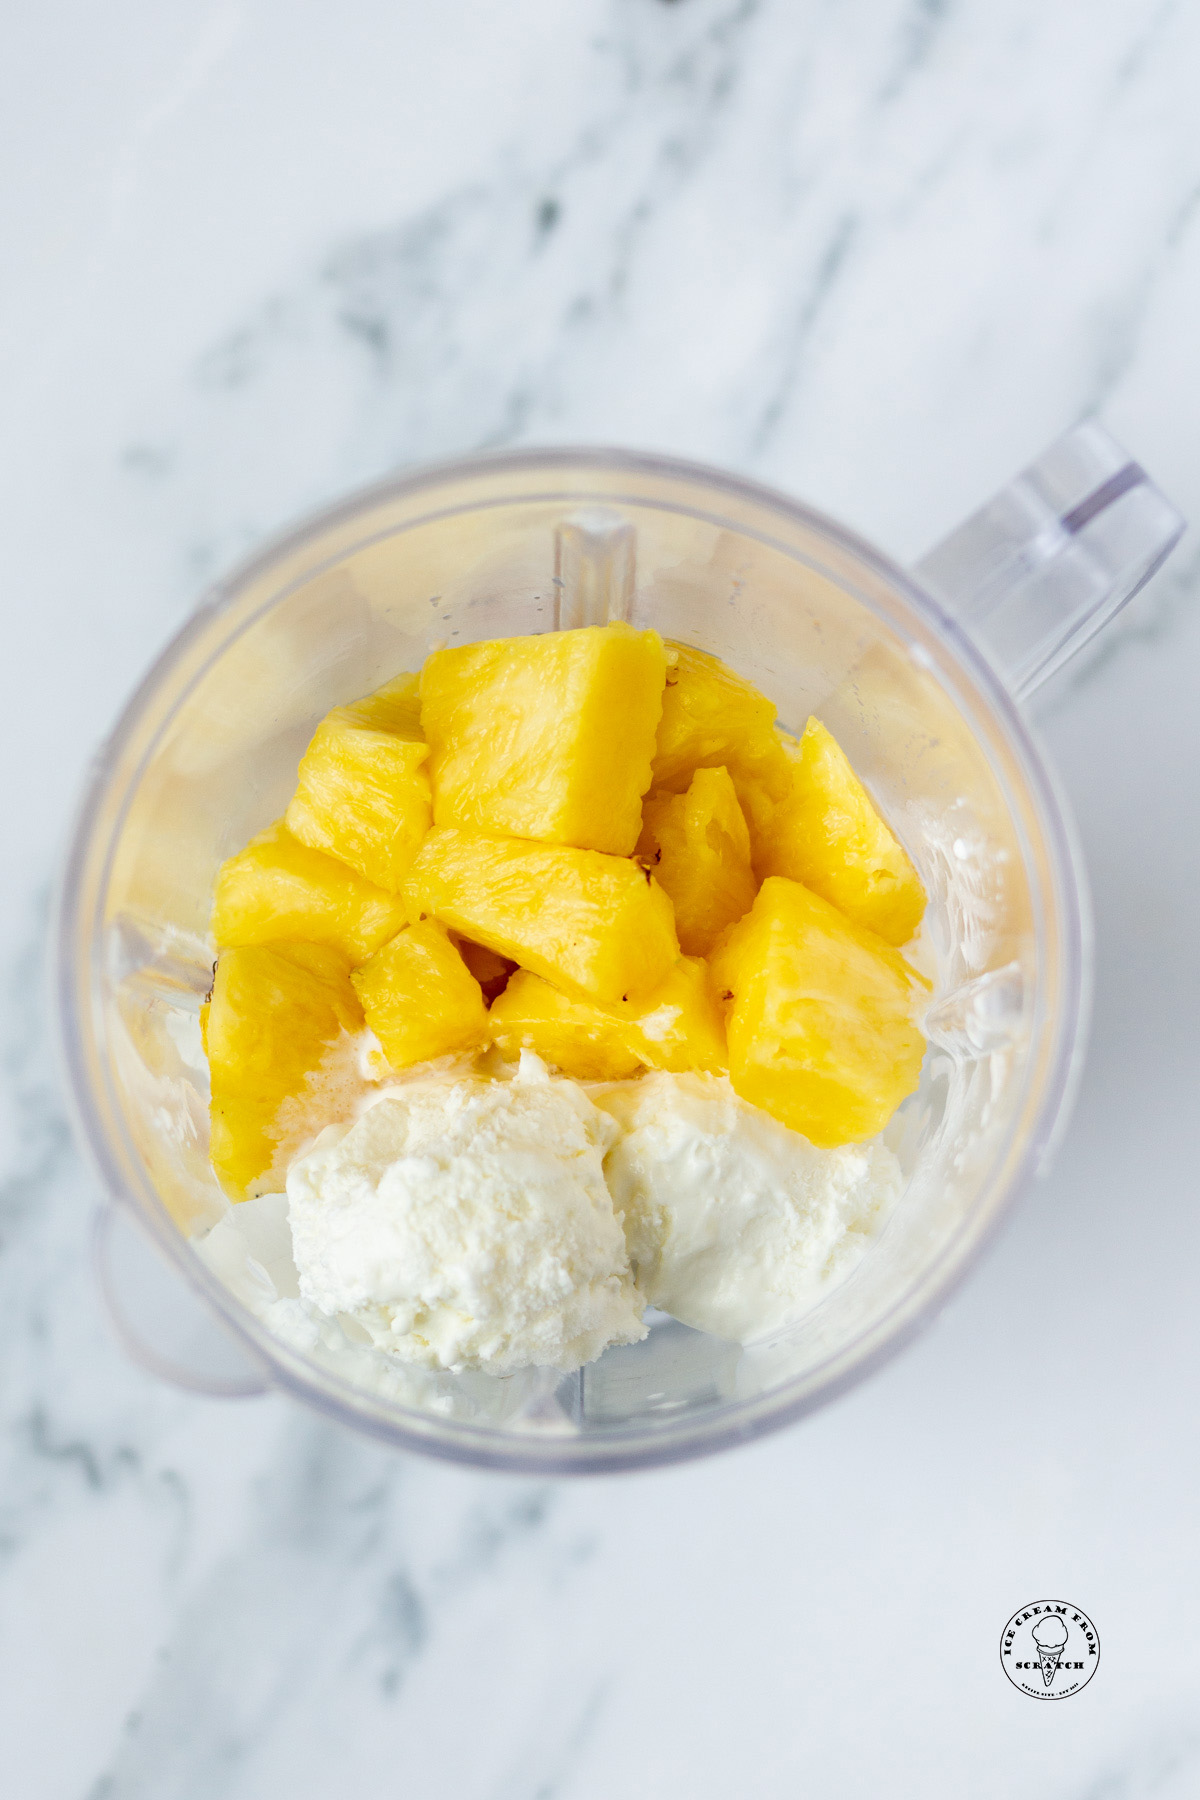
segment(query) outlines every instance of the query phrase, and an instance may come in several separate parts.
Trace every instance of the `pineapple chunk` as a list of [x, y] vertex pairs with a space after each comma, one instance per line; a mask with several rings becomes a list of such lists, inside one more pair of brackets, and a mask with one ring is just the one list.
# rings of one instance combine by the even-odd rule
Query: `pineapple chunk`
[[334, 709], [320, 723], [299, 765], [298, 786], [284, 818], [288, 829], [303, 844], [335, 857], [377, 886], [395, 894], [432, 822], [430, 781], [424, 766], [429, 753], [418, 723], [417, 675], [405, 675], [354, 705]]
[[770, 877], [763, 884], [751, 912], [727, 931], [711, 958], [714, 982], [731, 1002], [727, 1020], [730, 1075], [735, 1092], [824, 1148], [869, 1138], [881, 1130], [901, 1101], [916, 1089], [925, 1045], [913, 1016], [926, 984], [883, 939], [852, 923], [821, 897], [785, 877]]
[[420, 723], [420, 673], [404, 672], [361, 699], [342, 709], [354, 716], [357, 723], [371, 729], [390, 732], [412, 741], [424, 741]]
[[212, 1080], [210, 1160], [223, 1188], [235, 1200], [245, 1199], [252, 1184], [269, 1170], [286, 1131], [280, 1116], [287, 1100], [298, 1099], [341, 1033], [362, 1030], [362, 1012], [350, 981], [349, 963], [337, 950], [321, 944], [280, 942], [224, 950], [218, 959], [210, 1001], [202, 1011], [202, 1032]]
[[792, 753], [798, 750], [797, 740], [777, 727], [778, 760], [765, 762], [749, 775], [739, 775], [734, 784], [748, 829], [753, 869], [758, 882], [770, 871], [766, 866], [770, 856], [771, 840], [780, 808], [790, 795], [793, 775]]
[[662, 983], [679, 953], [670, 901], [655, 881], [635, 862], [601, 853], [436, 827], [425, 840], [402, 890], [412, 918], [425, 913], [572, 993], [610, 1003], [647, 994]]
[[656, 992], [643, 1001], [606, 1006], [568, 996], [537, 976], [520, 970], [491, 1009], [489, 1020], [492, 1037], [505, 1056], [514, 1061], [522, 1048], [531, 1049], [574, 1079], [622, 1079], [641, 1066], [678, 1072], [693, 1069], [719, 1073], [726, 1068], [725, 1029], [706, 965], [700, 959], [682, 957]]
[[431, 751], [435, 824], [469, 828], [622, 855], [633, 851], [640, 827], [640, 801], [650, 785], [650, 765], [662, 703], [667, 658], [659, 634], [616, 623], [537, 636], [489, 641], [437, 651], [427, 658], [421, 677], [421, 718]]
[[652, 771], [654, 787], [677, 792], [686, 789], [696, 769], [726, 766], [736, 786], [744, 779], [770, 770], [783, 771], [784, 761], [774, 730], [776, 710], [772, 702], [715, 656], [683, 644], [671, 644], [679, 659], [668, 671]]
[[487, 1013], [480, 987], [444, 929], [430, 920], [404, 928], [351, 975], [369, 1027], [373, 1030], [392, 1069], [399, 1070], [428, 1059], [470, 1049], [483, 1042], [487, 1034]]
[[502, 1055], [515, 1062], [522, 1049], [530, 1049], [566, 1075], [578, 1080], [618, 1080], [635, 1073], [642, 1060], [629, 1041], [628, 1021], [615, 1010], [563, 993], [539, 976], [519, 969], [489, 1012], [489, 1030]]
[[661, 987], [638, 1007], [636, 1019], [631, 1022], [631, 1041], [648, 1068], [677, 1072], [696, 1070], [718, 1073], [727, 1069], [726, 1037], [723, 1017], [707, 963], [696, 957], [684, 956], [678, 961]]
[[810, 719], [798, 745], [790, 738], [791, 782], [787, 798], [776, 808], [758, 835], [756, 862], [760, 874], [784, 876], [802, 883], [831, 903], [850, 920], [897, 946], [907, 942], [918, 929], [927, 898], [911, 861], [878, 812], [835, 739], [815, 717]]
[[728, 771], [720, 767], [697, 769], [685, 795], [653, 794], [643, 805], [643, 829], [636, 854], [649, 865], [673, 904], [680, 944], [686, 955], [705, 956], [721, 931], [748, 911], [756, 894], [747, 825]]
[[352, 963], [361, 963], [406, 922], [404, 903], [370, 883], [341, 862], [297, 841], [279, 820], [252, 839], [245, 849], [222, 864], [216, 879], [211, 927], [216, 944], [221, 948], [293, 940], [329, 944], [343, 951]]

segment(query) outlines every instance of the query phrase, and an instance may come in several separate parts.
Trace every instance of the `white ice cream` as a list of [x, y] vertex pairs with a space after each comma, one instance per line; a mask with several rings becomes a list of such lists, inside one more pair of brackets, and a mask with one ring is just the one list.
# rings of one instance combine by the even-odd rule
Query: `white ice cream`
[[605, 1173], [617, 1210], [623, 1213], [626, 1237], [638, 1286], [650, 1302], [690, 1326], [743, 1344], [789, 1324], [815, 1303], [824, 1288], [847, 1273], [902, 1186], [895, 1155], [878, 1143], [821, 1150], [735, 1095], [727, 1077], [658, 1073], [596, 1091], [595, 1099], [621, 1126], [622, 1136], [606, 1158]]
[[534, 1364], [572, 1371], [608, 1347], [644, 1337], [642, 1300], [634, 1288], [621, 1227], [604, 1179], [603, 1158], [617, 1136], [617, 1127], [573, 1082], [549, 1077], [536, 1058], [527, 1056], [511, 1082], [472, 1077], [409, 1082], [380, 1098], [352, 1125], [331, 1126], [287, 1174], [288, 1209], [301, 1299], [326, 1315], [342, 1315], [362, 1326], [375, 1345], [427, 1368], [504, 1372]]
[[238, 1300], [284, 1344], [319, 1363], [355, 1387], [409, 1407], [465, 1421], [499, 1425], [519, 1417], [527, 1429], [555, 1431], [570, 1427], [553, 1398], [559, 1372], [528, 1369], [500, 1377], [485, 1373], [455, 1373], [425, 1369], [373, 1346], [362, 1327], [347, 1315], [331, 1317], [300, 1298], [285, 1193], [266, 1195], [234, 1205], [196, 1245], [198, 1254], [222, 1280]]
[[646, 1301], [698, 1329], [740, 1344], [760, 1339], [796, 1320], [854, 1266], [900, 1191], [901, 1175], [895, 1156], [879, 1143], [822, 1151], [735, 1096], [727, 1078], [658, 1074], [589, 1088], [550, 1075], [528, 1052], [511, 1079], [487, 1079], [469, 1059], [447, 1059], [362, 1093], [358, 1120], [330, 1125], [291, 1166], [286, 1191], [236, 1206], [199, 1242], [200, 1253], [246, 1306], [280, 1337], [362, 1386], [415, 1405], [483, 1419], [537, 1401], [542, 1387], [501, 1392], [536, 1372], [573, 1371], [611, 1345], [640, 1341]]

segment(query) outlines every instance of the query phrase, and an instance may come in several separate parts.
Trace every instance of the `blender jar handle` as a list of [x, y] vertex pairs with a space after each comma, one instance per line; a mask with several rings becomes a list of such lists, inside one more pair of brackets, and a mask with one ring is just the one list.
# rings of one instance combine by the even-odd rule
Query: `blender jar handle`
[[109, 1201], [96, 1212], [92, 1233], [92, 1253], [98, 1283], [120, 1342], [134, 1360], [151, 1373], [185, 1390], [219, 1398], [251, 1397], [266, 1393], [272, 1387], [261, 1365], [248, 1354], [129, 1216], [126, 1209]]
[[1026, 697], [1060, 668], [1136, 594], [1178, 542], [1186, 521], [1109, 433], [1093, 420], [1072, 429], [915, 565], [914, 576], [959, 619], [1018, 698]]

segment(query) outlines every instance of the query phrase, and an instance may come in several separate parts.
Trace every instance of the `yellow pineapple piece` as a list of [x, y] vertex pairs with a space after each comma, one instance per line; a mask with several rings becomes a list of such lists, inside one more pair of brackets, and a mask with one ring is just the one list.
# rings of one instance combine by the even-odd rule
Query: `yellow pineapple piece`
[[352, 964], [362, 962], [407, 921], [403, 902], [370, 883], [342, 862], [301, 844], [279, 820], [252, 839], [245, 849], [222, 864], [216, 878], [211, 928], [216, 943], [221, 948], [292, 940], [330, 944], [342, 950]]
[[791, 777], [788, 794], [759, 829], [755, 861], [760, 874], [784, 876], [802, 883], [831, 903], [850, 920], [897, 946], [907, 942], [918, 929], [927, 899], [909, 857], [882, 818], [834, 738], [819, 720], [810, 717], [801, 741], [785, 740], [790, 753]]
[[480, 987], [444, 929], [430, 920], [404, 928], [351, 975], [368, 1026], [373, 1030], [392, 1069], [399, 1070], [425, 1060], [473, 1048], [487, 1036], [487, 1012]]
[[662, 703], [666, 656], [659, 634], [616, 623], [537, 636], [495, 640], [436, 651], [427, 658], [421, 677], [421, 719], [429, 745], [434, 794], [434, 822], [622, 855], [633, 851], [640, 827], [640, 801], [650, 785], [650, 765]]
[[652, 771], [654, 787], [676, 792], [685, 790], [697, 768], [725, 767], [738, 787], [742, 779], [784, 766], [775, 731], [775, 705], [715, 656], [687, 645], [673, 643], [668, 647], [677, 653], [677, 661], [668, 669]]
[[432, 820], [430, 779], [425, 767], [429, 752], [419, 726], [418, 676], [404, 675], [356, 704], [334, 709], [320, 722], [299, 765], [297, 788], [284, 817], [288, 829], [303, 844], [337, 858], [380, 888], [395, 894]]
[[358, 723], [369, 728], [390, 732], [413, 741], [423, 741], [420, 720], [420, 673], [405, 672], [343, 709], [354, 716]]
[[562, 1073], [578, 1080], [618, 1080], [635, 1073], [642, 1061], [629, 1042], [628, 1021], [612, 1010], [561, 991], [539, 976], [519, 969], [489, 1011], [489, 1030], [502, 1055], [515, 1062], [523, 1048], [532, 1050]]
[[747, 825], [729, 771], [720, 767], [697, 769], [685, 794], [653, 793], [643, 804], [643, 826], [636, 853], [649, 867], [673, 903], [679, 940], [684, 953], [704, 957], [721, 931], [749, 910], [756, 891]]
[[848, 920], [828, 902], [792, 880], [773, 876], [764, 881], [750, 914], [728, 929], [710, 959], [714, 983], [729, 1003], [727, 1018], [730, 1077], [736, 1092], [823, 1148], [870, 1138], [880, 1131], [901, 1101], [917, 1087], [925, 1044], [913, 1016], [929, 985], [882, 938]]
[[774, 730], [774, 749], [770, 755], [764, 754], [753, 768], [738, 773], [734, 779], [735, 790], [747, 825], [750, 843], [752, 868], [759, 882], [768, 871], [762, 866], [769, 853], [769, 843], [779, 809], [791, 793], [794, 761], [798, 748], [798, 740], [778, 726]]
[[702, 959], [682, 957], [659, 988], [646, 999], [606, 1006], [565, 994], [541, 978], [523, 970], [514, 975], [489, 1012], [489, 1029], [502, 1054], [514, 1061], [522, 1048], [530, 1049], [574, 1079], [621, 1079], [642, 1066], [679, 1072], [690, 1069], [719, 1072], [726, 1068], [725, 1029], [707, 968]]
[[286, 1130], [282, 1115], [290, 1100], [298, 1100], [341, 1034], [362, 1029], [362, 1012], [350, 980], [349, 963], [340, 952], [323, 944], [278, 942], [223, 950], [218, 958], [210, 1000], [202, 1012], [202, 1032], [212, 1080], [210, 1160], [223, 1188], [235, 1200], [244, 1200], [255, 1182], [269, 1171]]
[[631, 1043], [647, 1068], [676, 1072], [695, 1070], [718, 1073], [728, 1068], [724, 1020], [708, 965], [700, 957], [681, 956], [662, 985], [648, 998], [636, 1006], [631, 1002], [619, 1010], [631, 1014], [629, 1027]]
[[646, 995], [662, 983], [679, 953], [670, 901], [655, 881], [635, 862], [594, 851], [435, 827], [423, 843], [402, 890], [411, 918], [425, 914], [572, 993], [609, 1002]]

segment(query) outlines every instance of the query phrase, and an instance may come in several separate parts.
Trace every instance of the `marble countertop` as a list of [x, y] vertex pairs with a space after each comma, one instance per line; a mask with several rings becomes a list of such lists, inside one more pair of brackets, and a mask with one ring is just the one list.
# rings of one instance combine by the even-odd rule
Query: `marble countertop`
[[[1192, 536], [1098, 647], [1043, 697], [1037, 716], [1078, 819], [1096, 899], [1097, 987], [1090, 1062], [1059, 1162], [934, 1329], [884, 1371], [810, 1421], [749, 1449], [666, 1473], [545, 1485], [397, 1457], [277, 1397], [220, 1404], [161, 1387], [126, 1360], [101, 1312], [86, 1246], [95, 1183], [70, 1141], [48, 1041], [42, 972], [47, 894], [82, 771], [129, 689], [211, 577], [304, 509], [398, 466], [487, 445], [606, 440], [712, 460], [795, 491], [910, 559], [1075, 420], [1098, 411], [1189, 517], [1200, 519], [1196, 410], [1200, 300], [1199, 14], [1173, 0], [465, 0], [438, 8], [407, 0], [53, 1], [8, 14], [1, 57], [0, 558], [4, 614], [0, 1284], [0, 1787], [15, 1800], [266, 1800], [359, 1791], [478, 1800], [970, 1795], [973, 1800], [1176, 1800], [1200, 1794], [1197, 1075], [1200, 691], [1200, 560]], [[1088, 1609], [1104, 1641], [1097, 1679], [1066, 1705], [1033, 1706], [1002, 1677], [998, 1634], [1020, 1603], [1053, 1592]]]

